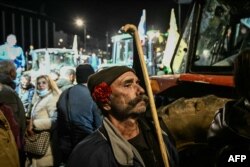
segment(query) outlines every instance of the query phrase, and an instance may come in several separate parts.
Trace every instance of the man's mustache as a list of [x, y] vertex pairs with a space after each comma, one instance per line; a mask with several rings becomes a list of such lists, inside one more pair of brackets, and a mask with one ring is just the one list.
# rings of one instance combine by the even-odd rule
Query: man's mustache
[[138, 104], [139, 102], [143, 101], [147, 104], [149, 100], [149, 98], [145, 95], [141, 95], [139, 96], [134, 99], [130, 101], [129, 102], [128, 104], [132, 106], [134, 106]]

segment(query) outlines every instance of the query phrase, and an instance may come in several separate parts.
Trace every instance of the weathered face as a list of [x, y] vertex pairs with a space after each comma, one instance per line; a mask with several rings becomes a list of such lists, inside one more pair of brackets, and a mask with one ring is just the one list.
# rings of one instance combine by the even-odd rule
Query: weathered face
[[110, 106], [111, 108], [111, 114], [118, 119], [125, 119], [131, 117], [136, 117], [142, 113], [146, 112], [146, 107], [148, 99], [143, 88], [139, 85], [139, 81], [136, 75], [132, 72], [126, 72], [114, 81], [111, 85], [112, 93], [110, 98], [111, 102]]

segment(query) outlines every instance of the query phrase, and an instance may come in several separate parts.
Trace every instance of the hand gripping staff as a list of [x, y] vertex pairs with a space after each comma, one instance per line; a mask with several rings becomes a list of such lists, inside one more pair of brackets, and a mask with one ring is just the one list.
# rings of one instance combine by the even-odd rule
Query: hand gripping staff
[[148, 73], [144, 58], [143, 50], [141, 44], [141, 43], [137, 29], [135, 25], [129, 24], [127, 24], [121, 28], [122, 31], [134, 35], [134, 37], [136, 44], [137, 49], [142, 70], [144, 80], [149, 99], [150, 106], [151, 112], [156, 130], [157, 135], [160, 147], [161, 153], [165, 167], [169, 167], [169, 164], [168, 157], [165, 144], [163, 140], [161, 128], [159, 122], [156, 108], [151, 87]]

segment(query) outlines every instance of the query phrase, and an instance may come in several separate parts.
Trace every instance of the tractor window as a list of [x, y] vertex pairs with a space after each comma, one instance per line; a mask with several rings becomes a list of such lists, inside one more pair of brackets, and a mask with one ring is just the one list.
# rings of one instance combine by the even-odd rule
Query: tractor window
[[225, 41], [230, 33], [228, 9], [222, 5], [218, 4], [216, 0], [211, 0], [204, 9], [202, 16], [201, 24], [199, 33], [198, 37], [198, 41], [195, 55], [196, 62], [195, 60], [195, 65], [200, 66], [213, 66], [219, 61], [225, 58], [226, 57], [225, 53], [227, 48], [226, 43], [228, 41]]
[[45, 51], [42, 51], [38, 52], [32, 52], [32, 69], [35, 71], [39, 70], [40, 68], [44, 68], [46, 63], [45, 62], [45, 53], [46, 55]]
[[112, 43], [114, 43], [113, 50], [113, 63], [120, 64], [126, 64], [130, 65], [132, 64], [133, 56], [133, 41], [132, 37], [129, 38], [126, 36], [123, 38], [120, 37], [118, 41], [118, 39]]
[[230, 17], [229, 8], [218, 3], [217, 4], [217, 0], [211, 0], [205, 7], [202, 15], [201, 24], [199, 32], [197, 44], [194, 61], [194, 66], [210, 66], [210, 69], [218, 67], [233, 67], [233, 61], [236, 55], [243, 49], [250, 46], [249, 35], [250, 22], [250, 18], [243, 18], [239, 19], [239, 18]]
[[32, 65], [32, 69], [36, 71], [43, 69], [46, 69], [48, 72], [50, 69], [54, 69], [58, 70], [62, 67], [65, 66], [69, 66], [73, 67], [75, 66], [74, 59], [74, 52], [65, 50], [55, 49], [49, 51], [43, 50], [37, 49], [39, 50], [34, 50], [32, 57], [33, 64]]
[[233, 61], [237, 54], [242, 50], [250, 46], [250, 15], [246, 16], [247, 13], [243, 14], [239, 13], [234, 13], [233, 8], [232, 8], [224, 2], [219, 0], [204, 0], [203, 3], [195, 3], [186, 23], [183, 30], [184, 30], [177, 44], [171, 66], [174, 73], [182, 73], [189, 72], [196, 73], [231, 74], [233, 69]]
[[[247, 47], [250, 47], [250, 26], [245, 22], [243, 21], [250, 20], [250, 18], [243, 18], [234, 24], [233, 24], [226, 26], [226, 24], [224, 29], [223, 27], [223, 31], [222, 35], [218, 34], [217, 33], [217, 38], [212, 44], [208, 41], [200, 40], [197, 49], [196, 55], [197, 61], [195, 61], [195, 65], [200, 66], [226, 67], [229, 67], [233, 65], [233, 62], [235, 57], [239, 52]], [[216, 38], [211, 38], [211, 36], [210, 35], [210, 41], [211, 41]]]
[[73, 52], [68, 52], [64, 51], [66, 52], [51, 52], [49, 53], [50, 57], [50, 62], [52, 70], [53, 69], [58, 69], [58, 71], [61, 67], [66, 66], [74, 66], [74, 57]]

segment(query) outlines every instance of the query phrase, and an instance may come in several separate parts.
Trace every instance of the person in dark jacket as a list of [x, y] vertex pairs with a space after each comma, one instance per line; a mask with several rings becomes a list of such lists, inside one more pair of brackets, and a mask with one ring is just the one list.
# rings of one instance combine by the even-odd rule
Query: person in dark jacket
[[14, 81], [16, 78], [16, 69], [15, 64], [11, 61], [7, 60], [4, 60], [0, 61], [0, 83], [2, 83], [2, 86], [0, 90], [0, 103], [3, 103], [11, 107], [12, 111], [20, 129], [19, 130], [20, 137], [19, 141], [20, 145], [18, 146], [19, 154], [20, 166], [24, 166], [25, 159], [24, 148], [23, 149], [24, 143], [24, 137], [26, 126], [26, 120], [24, 107], [21, 100], [18, 96], [18, 95], [14, 90], [16, 86]]
[[[216, 147], [218, 150], [218, 156], [221, 156], [222, 158], [218, 157], [218, 166], [223, 165], [229, 166], [231, 164], [228, 164], [229, 154], [233, 154], [236, 153], [237, 150], [243, 153], [250, 155], [250, 86], [249, 88], [250, 82], [249, 78], [250, 76], [250, 48], [243, 51], [236, 57], [234, 67], [234, 79], [235, 87], [240, 97], [239, 99], [227, 102], [224, 107], [220, 109], [216, 114], [214, 119], [212, 122], [208, 132], [208, 141], [211, 145]], [[225, 154], [228, 150], [228, 155], [223, 159], [223, 151]]]
[[[86, 167], [118, 167], [122, 166], [141, 167], [162, 167], [164, 166], [156, 134], [152, 122], [144, 117], [146, 111], [148, 99], [143, 88], [139, 85], [139, 81], [134, 70], [126, 66], [114, 66], [100, 71], [90, 76], [88, 80], [88, 87], [94, 100], [102, 111], [104, 117], [102, 126], [92, 134], [87, 137], [77, 145], [70, 156], [68, 164], [69, 167], [79, 167], [83, 165]], [[174, 146], [170, 141], [167, 133], [163, 132], [163, 136], [169, 157], [169, 163], [171, 167], [177, 166], [178, 162], [177, 154]]]
[[57, 120], [58, 126], [59, 146], [63, 154], [64, 163], [66, 163], [68, 157], [75, 145], [87, 136], [95, 131], [101, 124], [102, 118], [101, 113], [95, 102], [93, 100], [87, 87], [87, 80], [89, 76], [94, 73], [94, 69], [92, 68], [90, 64], [80, 64], [76, 69], [76, 75], [77, 85], [73, 86], [74, 87], [69, 88], [62, 93], [57, 103], [58, 118]]

